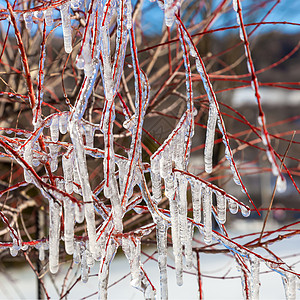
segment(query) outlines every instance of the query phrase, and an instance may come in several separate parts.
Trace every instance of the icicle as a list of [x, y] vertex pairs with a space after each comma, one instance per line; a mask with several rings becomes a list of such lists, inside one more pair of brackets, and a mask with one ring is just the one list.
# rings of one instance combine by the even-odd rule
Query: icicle
[[[74, 222], [75, 216], [74, 205], [71, 200], [67, 197], [63, 197], [64, 209], [64, 237], [65, 249], [67, 254], [72, 255], [74, 251]], [[62, 190], [63, 192], [65, 189], [65, 184], [64, 180], [61, 180], [57, 179], [56, 182], [58, 189]], [[60, 193], [59, 196], [60, 198]]]
[[151, 165], [151, 171], [154, 173], [159, 173], [160, 171], [160, 158], [161, 157], [157, 156], [154, 158], [151, 157], [150, 161]]
[[203, 202], [203, 212], [204, 232], [204, 241], [206, 244], [210, 244], [212, 241], [212, 219], [211, 215], [212, 209], [212, 194], [211, 189], [207, 186], [206, 185], [204, 189]]
[[166, 146], [162, 154], [162, 156], [160, 160], [160, 174], [162, 178], [166, 178], [168, 175], [172, 173], [172, 159], [171, 161], [172, 155], [171, 157], [169, 146]]
[[259, 268], [260, 264], [259, 259], [255, 256], [253, 256], [250, 261], [251, 269], [251, 281], [250, 285], [251, 297], [252, 300], [258, 300], [259, 298], [259, 290], [260, 286], [259, 273]]
[[164, 6], [165, 22], [166, 26], [170, 27], [173, 25], [175, 17], [175, 13], [177, 13], [177, 12], [180, 7], [180, 1], [174, 0], [164, 0]]
[[75, 264], [79, 264], [80, 262], [80, 242], [75, 242], [74, 245], [73, 260], [73, 261]]
[[230, 198], [227, 198], [229, 211], [233, 214], [236, 214], [238, 211], [239, 206], [238, 205], [235, 201]]
[[127, 24], [127, 30], [130, 30], [132, 26], [132, 7], [131, 0], [127, 0], [126, 3], [126, 8]]
[[[113, 72], [114, 94], [118, 90], [124, 66], [124, 61], [126, 53], [127, 39], [128, 32], [132, 26], [132, 11], [131, 0], [123, 0], [118, 8], [117, 30], [116, 39], [116, 44], [114, 61], [113, 66]], [[131, 116], [134, 118], [136, 116]]]
[[45, 250], [43, 242], [38, 250], [39, 254], [39, 259], [40, 261], [44, 261], [45, 257]]
[[287, 187], [286, 179], [283, 177], [280, 176], [280, 174], [277, 178], [277, 183], [276, 190], [281, 193], [285, 192]]
[[62, 133], [60, 134], [65, 134], [67, 133], [68, 125], [68, 121], [69, 115], [68, 113], [64, 113], [60, 116], [59, 123], [59, 131]]
[[101, 27], [100, 30], [100, 35], [102, 39], [101, 46], [102, 55], [103, 59], [103, 66], [102, 71], [103, 75], [102, 77], [105, 94], [107, 101], [112, 101], [113, 97], [113, 81], [111, 63], [110, 53], [109, 42], [110, 39], [109, 34], [109, 30], [105, 27]]
[[87, 250], [82, 244], [81, 255], [81, 280], [84, 284], [85, 283], [88, 281], [88, 271], [89, 269], [87, 263]]
[[212, 88], [212, 86], [206, 73], [204, 64], [201, 59], [197, 54], [196, 50], [191, 40], [186, 32], [183, 27], [184, 34], [184, 38], [188, 44], [190, 49], [190, 54], [196, 58], [196, 67], [199, 74], [202, 80], [205, 91], [206, 91], [209, 102], [209, 113], [208, 117], [207, 126], [205, 146], [204, 153], [205, 171], [210, 174], [212, 171], [212, 165], [213, 151], [215, 130], [216, 124], [218, 117], [218, 105], [216, 102], [216, 97]]
[[34, 11], [34, 17], [38, 19], [43, 19], [44, 18], [44, 14], [43, 11], [37, 10], [39, 11]]
[[201, 221], [201, 203], [202, 189], [202, 185], [197, 181], [195, 180], [191, 182], [192, 203], [193, 205], [193, 218], [196, 223], [200, 223]]
[[175, 193], [174, 180], [174, 176], [175, 175], [171, 174], [164, 179], [165, 181], [165, 195], [169, 200], [173, 199]]
[[63, 32], [64, 42], [64, 46], [66, 53], [70, 53], [72, 50], [72, 39], [71, 24], [70, 11], [69, 13], [70, 2], [68, 1], [61, 5], [60, 11], [61, 13], [62, 28]]
[[27, 251], [29, 247], [28, 245], [24, 245], [21, 247], [22, 251]]
[[70, 194], [71, 193], [73, 192], [73, 167], [74, 169], [73, 162], [74, 162], [73, 155], [73, 150], [71, 153], [67, 152], [62, 158], [62, 163], [63, 171], [64, 175], [65, 185], [66, 192]]
[[178, 142], [177, 146], [174, 150], [176, 149], [175, 160], [175, 167], [182, 170], [186, 169], [185, 161], [184, 157], [185, 153], [185, 133], [186, 135], [185, 128], [186, 130], [186, 125], [184, 122], [182, 130], [178, 133], [178, 137], [177, 142]]
[[52, 122], [50, 126], [50, 131], [51, 139], [53, 142], [57, 142], [59, 138], [59, 117], [58, 115], [54, 115], [52, 119]]
[[216, 192], [217, 208], [218, 219], [220, 223], [220, 224], [224, 224], [226, 221], [226, 198], [224, 194], [223, 196], [220, 192]]
[[168, 230], [167, 222], [161, 219], [157, 222], [156, 231], [157, 243], [158, 259], [158, 263], [160, 274], [160, 281], [161, 299], [168, 299], [168, 294], [167, 273], [167, 228]]
[[51, 26], [53, 25], [53, 8], [49, 7], [51, 8], [48, 8], [45, 12], [45, 17], [46, 25], [50, 27]]
[[163, 1], [165, 2], [165, 21], [167, 26], [170, 27], [173, 25], [174, 19], [174, 15], [172, 7], [173, 3], [173, 1], [171, 0], [167, 0]]
[[[246, 41], [245, 40], [242, 28], [240, 26], [239, 32], [239, 36], [242, 42]], [[249, 71], [249, 68], [248, 69]]]
[[87, 250], [87, 264], [89, 268], [93, 267], [95, 263], [94, 259], [91, 253], [88, 249], [89, 249], [89, 244], [87, 240], [86, 244]]
[[[84, 63], [83, 68], [86, 76], [88, 77], [92, 77], [94, 69], [92, 58], [91, 50], [89, 41], [90, 39], [90, 30], [87, 31], [86, 39], [82, 47], [82, 51], [81, 56], [83, 60]], [[80, 59], [79, 57], [78, 59]]]
[[[170, 133], [168, 137], [164, 142], [151, 157], [150, 162], [151, 160], [151, 170], [155, 173], [160, 172], [160, 161], [162, 158], [162, 153], [166, 150], [164, 149], [169, 147], [169, 149], [170, 156], [169, 160], [174, 161], [176, 168], [181, 169], [185, 169], [186, 167], [184, 156], [186, 147], [185, 148], [186, 143], [185, 139], [188, 134], [189, 126], [188, 111], [186, 111], [181, 118], [174, 130]], [[170, 168], [170, 165], [167, 167]], [[166, 178], [165, 179], [166, 182]]]
[[271, 163], [272, 171], [272, 172], [274, 176], [278, 176], [279, 174], [276, 166], [273, 160], [273, 159], [271, 151], [270, 151], [267, 149], [266, 151], [267, 157], [270, 163]]
[[126, 175], [127, 160], [121, 159], [120, 159], [116, 161], [118, 167], [119, 175], [119, 180], [120, 192], [123, 192], [124, 190], [124, 179]]
[[[122, 218], [123, 216], [122, 209], [120, 203], [120, 198], [118, 193], [115, 193], [117, 192], [117, 182], [115, 178], [113, 180], [114, 183], [113, 184], [115, 187], [115, 191], [110, 199], [112, 204], [113, 215], [115, 228], [116, 231], [122, 232], [123, 228]], [[130, 196], [128, 196], [129, 199], [132, 195], [132, 192]]]
[[[89, 238], [90, 248], [91, 253], [94, 255], [96, 254], [96, 233], [95, 218], [95, 214], [94, 210], [93, 201], [92, 197], [90, 197], [90, 202], [88, 203], [84, 203], [84, 210], [87, 227], [88, 234]], [[95, 256], [94, 256], [95, 258], [97, 257]]]
[[[76, 60], [76, 64], [79, 69], [84, 69], [86, 77], [91, 78], [93, 77], [94, 72], [96, 65], [96, 61], [93, 61], [92, 53], [92, 49], [93, 41], [91, 41], [92, 35], [93, 33], [94, 35], [93, 39], [98, 33], [98, 28], [94, 30], [96, 20], [95, 15], [98, 4], [98, 1], [91, 1], [89, 5], [90, 6], [88, 12], [87, 22], [84, 34], [83, 44], [81, 46], [81, 50]], [[74, 9], [80, 8], [82, 0], [71, 0], [71, 6], [76, 8]], [[101, 18], [101, 12], [98, 16], [98, 22]], [[100, 7], [97, 12], [101, 11]]]
[[83, 70], [84, 68], [84, 60], [82, 56], [77, 56], [76, 61], [75, 63], [78, 70]]
[[[21, 245], [22, 245], [21, 241], [15, 238], [15, 237], [11, 232], [10, 234], [13, 240], [13, 244], [11, 248], [10, 246], [10, 252], [11, 256], [15, 257], [16, 256], [18, 255], [18, 251], [21, 249]], [[13, 229], [14, 234], [17, 235], [16, 231]]]
[[38, 167], [40, 164], [40, 160], [43, 160], [44, 157], [41, 154], [40, 156], [41, 150], [39, 144], [34, 144], [34, 146], [32, 150], [34, 155], [33, 154], [32, 165], [34, 167]]
[[49, 264], [50, 272], [53, 273], [57, 273], [59, 266], [59, 253], [60, 231], [60, 225], [61, 209], [59, 204], [55, 202], [51, 201], [49, 204], [50, 215], [49, 220]]
[[84, 209], [83, 207], [79, 207], [77, 204], [75, 207], [75, 219], [77, 223], [82, 223], [84, 220], [85, 215], [84, 213]]
[[295, 300], [296, 298], [296, 276], [293, 274], [289, 272], [285, 272], [285, 277], [283, 276], [282, 278], [285, 290], [286, 299], [289, 300]]
[[[105, 154], [103, 162], [104, 170], [104, 178], [105, 182], [104, 189], [104, 196], [110, 199], [112, 205], [115, 228], [117, 231], [122, 232], [123, 228], [122, 220], [123, 212], [121, 206], [121, 201], [118, 186], [117, 180], [115, 174], [115, 157], [113, 141], [114, 139], [113, 134], [114, 106], [113, 102], [109, 102], [106, 112], [103, 118], [102, 117], [103, 123], [102, 129], [104, 136], [105, 150]], [[123, 196], [122, 202], [123, 200], [125, 204], [131, 196], [133, 189], [133, 177], [128, 181], [127, 177], [129, 165], [128, 161], [125, 167], [124, 165], [124, 169], [126, 176], [121, 179], [121, 183], [120, 187], [122, 188], [121, 193]], [[135, 167], [131, 165], [131, 174]], [[130, 183], [125, 187], [124, 182]], [[128, 190], [125, 192], [125, 188]]]
[[32, 12], [29, 11], [29, 12], [24, 13], [23, 18], [24, 16], [25, 25], [26, 29], [30, 31], [32, 29], [33, 23]]
[[52, 172], [55, 172], [57, 170], [58, 166], [58, 153], [60, 146], [56, 144], [49, 144], [48, 147], [49, 147], [50, 157], [50, 167]]
[[[33, 164], [33, 156], [32, 145], [32, 141], [28, 141], [24, 148], [24, 153], [23, 157], [26, 162], [27, 162], [29, 166], [32, 166]], [[24, 168], [24, 180], [29, 183], [33, 182], [32, 181], [32, 178], [30, 173], [29, 170], [28, 170]]]
[[123, 127], [131, 132], [133, 132], [135, 125], [135, 114], [133, 114], [131, 118], [124, 121], [123, 123]]
[[140, 264], [141, 246], [140, 239], [135, 237], [134, 241], [129, 238], [131, 237], [127, 237], [122, 239], [122, 249], [128, 260], [130, 265], [131, 275], [131, 285], [137, 289], [141, 289], [141, 273]]
[[176, 175], [178, 183], [178, 193], [179, 199], [178, 203], [179, 215], [179, 224], [180, 238], [182, 246], [185, 246], [188, 234], [187, 212], [187, 180], [184, 175], [180, 174], [177, 173]]
[[41, 119], [42, 121], [41, 112], [42, 114], [41, 105], [42, 101], [43, 103], [44, 89], [44, 71], [46, 55], [46, 49], [45, 45], [40, 47], [41, 49], [40, 59], [39, 64], [38, 85], [36, 97], [34, 106], [33, 111], [33, 120], [32, 122], [34, 126], [34, 130], [38, 130], [38, 129], [41, 125]]
[[85, 129], [85, 133], [86, 145], [88, 147], [93, 148], [94, 140], [94, 134], [95, 130], [94, 130], [93, 126], [89, 125], [90, 124], [85, 124], [84, 129]]
[[183, 279], [182, 277], [183, 269], [182, 248], [179, 231], [178, 209], [178, 206], [176, 200], [172, 198], [169, 198], [171, 218], [171, 230], [172, 236], [173, 250], [175, 261], [176, 277], [177, 285], [181, 286], [183, 283]]
[[237, 11], [238, 9], [238, 5], [237, 0], [233, 0], [232, 2], [234, 11], [238, 12]]
[[74, 164], [73, 173], [73, 191], [78, 194], [82, 195], [82, 192], [80, 188], [78, 188], [76, 184], [80, 184], [80, 180], [77, 167], [77, 164]]
[[13, 247], [8, 248], [10, 249], [10, 253], [12, 257], [16, 257], [18, 254], [18, 250]]
[[[82, 190], [82, 195], [84, 206], [84, 210], [86, 225], [89, 241], [89, 249], [95, 259], [96, 259], [96, 232], [95, 215], [93, 199], [93, 195], [90, 184], [88, 171], [87, 167], [86, 156], [86, 151], [84, 147], [83, 138], [81, 130], [80, 122], [82, 118], [86, 108], [87, 102], [92, 92], [98, 71], [99, 66], [100, 62], [97, 62], [95, 72], [93, 73], [93, 77], [87, 78], [86, 79], [85, 83], [83, 83], [82, 93], [78, 97], [72, 113], [72, 117], [69, 122], [69, 130], [71, 139], [73, 144], [75, 157], [75, 163], [77, 168], [80, 181], [80, 185]], [[95, 57], [100, 57], [100, 50], [98, 42], [95, 48], [96, 52]], [[71, 42], [71, 35], [70, 40]]]
[[206, 137], [204, 153], [205, 170], [209, 175], [212, 171], [213, 149], [214, 145], [214, 141], [215, 129], [217, 118], [217, 111], [214, 103], [211, 102], [209, 108], [209, 114], [207, 124]]
[[145, 276], [143, 276], [142, 281], [142, 289], [144, 293], [144, 299], [147, 300], [155, 300], [156, 298], [156, 291], [150, 283], [149, 279]]
[[230, 168], [233, 175], [233, 180], [235, 183], [237, 185], [241, 187], [241, 191], [244, 193], [246, 193], [246, 188], [244, 187], [243, 186], [235, 166], [233, 160], [231, 153], [230, 146], [226, 138], [226, 131], [224, 123], [222, 125], [222, 121], [219, 117], [218, 120], [218, 127], [221, 132], [223, 137], [222, 136], [223, 143], [225, 147], [225, 156], [230, 165]]
[[172, 149], [171, 153], [172, 157], [172, 161], [174, 161], [176, 166], [176, 160], [178, 151], [179, 143], [179, 132], [177, 135], [173, 137], [172, 144]]
[[187, 236], [186, 238], [185, 249], [185, 253], [186, 267], [189, 269], [191, 269], [193, 264], [193, 255], [192, 246], [194, 229], [194, 225], [190, 222], [188, 224]]
[[153, 173], [151, 170], [151, 175], [152, 189], [153, 199], [156, 204], [159, 204], [162, 198], [161, 191], [161, 179], [159, 174], [157, 173]]
[[64, 201], [64, 237], [66, 253], [70, 255], [72, 255], [74, 251], [74, 230], [75, 210], [74, 205], [69, 198], [65, 198]]
[[247, 206], [240, 206], [241, 212], [244, 218], [245, 217], [249, 217], [251, 212], [250, 208]]

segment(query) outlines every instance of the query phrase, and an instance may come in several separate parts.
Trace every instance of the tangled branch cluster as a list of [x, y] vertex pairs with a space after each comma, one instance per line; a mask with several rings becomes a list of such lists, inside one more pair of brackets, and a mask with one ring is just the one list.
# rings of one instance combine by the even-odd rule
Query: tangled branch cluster
[[[11, 239], [0, 243], [2, 249], [9, 248], [13, 257], [22, 251], [29, 262], [28, 254], [33, 247], [38, 248], [40, 261], [45, 259], [45, 250], [49, 249], [49, 271], [55, 274], [59, 268], [59, 258], [63, 257], [60, 240], [64, 243], [65, 252], [81, 265], [81, 281], [87, 282], [89, 271], [96, 261], [100, 261], [98, 294], [101, 299], [107, 299], [109, 266], [120, 246], [130, 263], [132, 286], [142, 291], [146, 299], [155, 299], [156, 291], [141, 262], [141, 241], [155, 230], [160, 274], [160, 298], [168, 299], [167, 260], [168, 240], [172, 242], [175, 264], [177, 285], [183, 285], [183, 269], [198, 268], [194, 264], [194, 254], [202, 250], [193, 244], [194, 229], [198, 228], [205, 243], [209, 245], [214, 241], [224, 246], [233, 256], [241, 270], [245, 299], [257, 299], [259, 294], [259, 272], [261, 263], [282, 276], [286, 290], [287, 299], [295, 299], [297, 273], [274, 254], [257, 254], [255, 247], [265, 247], [273, 241], [273, 232], [262, 232], [250, 243], [243, 245], [230, 238], [225, 227], [227, 208], [234, 215], [240, 210], [244, 217], [249, 216], [251, 209], [260, 214], [248, 192], [233, 156], [239, 149], [231, 149], [230, 140], [237, 139], [243, 147], [251, 147], [262, 141], [263, 147], [259, 150], [266, 154], [279, 191], [285, 191], [287, 175], [299, 194], [299, 189], [285, 161], [287, 154], [279, 154], [270, 143], [272, 139], [285, 139], [269, 133], [261, 101], [260, 86], [250, 50], [249, 37], [265, 20], [255, 23], [251, 33], [247, 33], [248, 24], [244, 24], [241, 0], [223, 1], [199, 23], [197, 13], [189, 14], [189, 4], [200, 10], [205, 1], [181, 1], [173, 0], [157, 1], [164, 13], [166, 29], [160, 42], [146, 48], [141, 46], [141, 30], [138, 20], [141, 8], [140, 0], [132, 5], [131, 0], [93, 0], [82, 3], [76, 0], [11, 3], [7, 0], [6, 7], [0, 10], [0, 20], [8, 24], [7, 35], [2, 44], [1, 62], [4, 73], [1, 95], [5, 105], [13, 104], [18, 113], [14, 127], [9, 118], [1, 128], [0, 144], [2, 148], [1, 158], [14, 162], [9, 183], [0, 193], [3, 199], [0, 213], [3, 223], [2, 234], [9, 232]], [[238, 22], [232, 27], [240, 31], [238, 46], [243, 46], [248, 69], [247, 75], [226, 75], [235, 68], [229, 65], [214, 74], [209, 74], [206, 60], [200, 54], [199, 43], [205, 35], [215, 31], [210, 27], [221, 15], [233, 9]], [[233, 79], [252, 86], [258, 106], [258, 128], [232, 108], [237, 120], [245, 125], [256, 138], [249, 142], [227, 132], [222, 111], [212, 83], [214, 79], [229, 81]], [[172, 109], [176, 112], [174, 129], [161, 141], [147, 130], [146, 122], [156, 116], [170, 117]], [[34, 239], [25, 224], [22, 232], [18, 223], [23, 211], [37, 207], [36, 213], [40, 220], [47, 214], [48, 231], [43, 227]], [[246, 196], [241, 201], [217, 185], [209, 174], [215, 174], [225, 165], [233, 179]], [[190, 153], [204, 147], [204, 173], [191, 173], [189, 167]], [[205, 128], [205, 142], [196, 149], [191, 148], [196, 125]], [[283, 238], [300, 233], [293, 223], [277, 231]], [[64, 49], [59, 53], [54, 32], [62, 28]], [[214, 163], [214, 145], [222, 143], [222, 160]], [[22, 197], [15, 208], [9, 196], [18, 192]], [[195, 85], [201, 82], [202, 95], [195, 96]], [[40, 279], [45, 294], [49, 297], [44, 282]], [[34, 44], [38, 44], [40, 48], [33, 53]], [[213, 230], [213, 219], [217, 224], [218, 230]], [[207, 116], [200, 125], [199, 120], [202, 115]], [[11, 30], [17, 43], [12, 42]], [[202, 278], [198, 271], [199, 287]], [[221, 139], [215, 141], [215, 132]], [[242, 81], [245, 76], [251, 80]], [[15, 58], [13, 65], [8, 63]]]

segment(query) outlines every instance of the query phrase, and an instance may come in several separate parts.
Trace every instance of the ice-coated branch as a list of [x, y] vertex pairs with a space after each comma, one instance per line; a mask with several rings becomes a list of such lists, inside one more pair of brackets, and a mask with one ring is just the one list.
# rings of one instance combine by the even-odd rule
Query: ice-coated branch
[[240, 34], [240, 38], [244, 44], [245, 51], [245, 55], [247, 60], [247, 66], [248, 70], [251, 75], [251, 85], [255, 93], [255, 98], [256, 96], [259, 112], [258, 122], [261, 127], [261, 138], [263, 143], [267, 148], [267, 155], [268, 159], [271, 164], [274, 176], [280, 175], [282, 181], [285, 180], [282, 174], [276, 160], [273, 147], [271, 146], [270, 139], [266, 124], [265, 115], [261, 103], [261, 96], [259, 90], [259, 86], [257, 76], [256, 74], [249, 43], [248, 38], [244, 24], [241, 4], [240, 0], [233, 0], [233, 8], [236, 12], [237, 16], [237, 22], [239, 26]]

